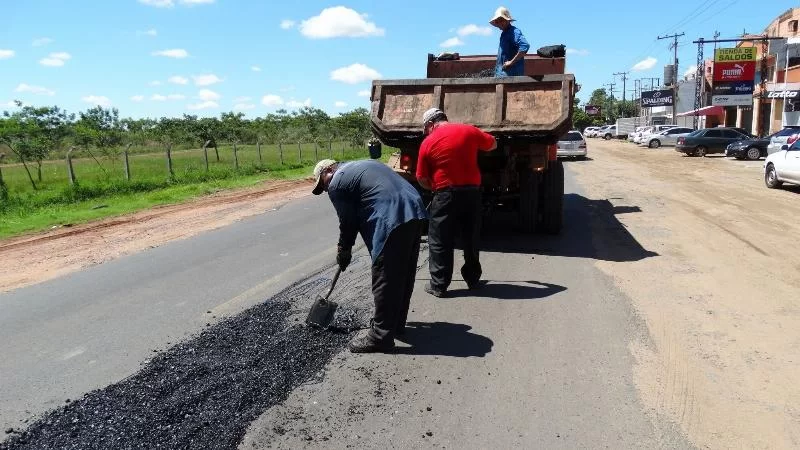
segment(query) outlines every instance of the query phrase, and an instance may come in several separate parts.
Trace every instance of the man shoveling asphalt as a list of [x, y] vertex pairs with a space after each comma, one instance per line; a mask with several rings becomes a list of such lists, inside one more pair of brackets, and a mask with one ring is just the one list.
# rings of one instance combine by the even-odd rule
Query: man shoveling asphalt
[[380, 161], [368, 160], [340, 163], [330, 159], [319, 161], [314, 170], [316, 185], [313, 192], [316, 196], [326, 190], [340, 221], [340, 235], [338, 243], [337, 262], [343, 271], [351, 263], [351, 250], [359, 232], [369, 251], [372, 261], [372, 287], [375, 305], [375, 311], [370, 330], [365, 336], [352, 342], [349, 349], [355, 353], [384, 352], [394, 349], [394, 336], [404, 332], [405, 326], [416, 274], [422, 225], [427, 217], [425, 206], [419, 194], [414, 187]]

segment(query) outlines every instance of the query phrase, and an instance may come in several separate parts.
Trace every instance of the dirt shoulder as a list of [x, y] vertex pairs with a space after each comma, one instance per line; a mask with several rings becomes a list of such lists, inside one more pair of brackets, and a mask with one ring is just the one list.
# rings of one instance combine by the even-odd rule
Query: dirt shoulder
[[592, 198], [605, 198], [621, 208], [616, 217], [645, 249], [656, 252], [658, 256], [630, 262], [597, 261], [596, 265], [615, 280], [615, 284], [630, 298], [648, 326], [654, 345], [631, 344], [637, 360], [636, 383], [645, 406], [676, 421], [695, 444], [703, 448], [798, 448], [800, 444], [800, 385], [796, 382], [800, 367], [800, 270], [796, 237], [800, 235], [800, 189], [768, 190], [763, 183], [763, 162], [741, 162], [720, 157], [684, 158], [672, 149], [645, 150], [626, 143], [591, 140], [588, 147], [592, 161], [572, 165], [578, 181]]
[[290, 201], [310, 194], [312, 182], [306, 180], [267, 182], [254, 188], [223, 192], [207, 196], [185, 203], [153, 208], [149, 210], [72, 227], [0, 241], [0, 261], [12, 262], [0, 265], [0, 293], [52, 279], [97, 264], [149, 248], [155, 247], [176, 239], [181, 239], [224, 226], [247, 217], [264, 212]]

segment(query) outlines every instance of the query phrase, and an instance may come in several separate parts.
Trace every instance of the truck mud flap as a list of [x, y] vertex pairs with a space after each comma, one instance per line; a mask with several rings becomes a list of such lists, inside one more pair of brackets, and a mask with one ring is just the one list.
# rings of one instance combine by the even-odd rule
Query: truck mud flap
[[519, 203], [519, 225], [522, 231], [526, 233], [535, 233], [536, 227], [538, 220], [540, 197], [539, 193], [541, 176], [537, 173], [526, 170], [519, 173], [520, 192]]
[[544, 174], [541, 186], [540, 200], [540, 220], [537, 227], [538, 231], [549, 234], [559, 234], [563, 225], [564, 178], [564, 167], [562, 161], [553, 161], [548, 169]]

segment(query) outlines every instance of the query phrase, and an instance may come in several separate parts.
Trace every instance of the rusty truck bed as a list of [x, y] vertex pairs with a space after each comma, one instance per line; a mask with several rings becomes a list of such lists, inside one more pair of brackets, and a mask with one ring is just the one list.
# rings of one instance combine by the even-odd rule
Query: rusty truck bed
[[497, 136], [539, 138], [557, 138], [570, 129], [575, 86], [574, 74], [546, 74], [545, 75], [496, 78], [440, 78], [373, 81], [371, 96], [371, 127], [378, 138], [388, 145], [399, 147], [414, 145], [422, 138], [421, 116], [429, 108], [438, 107], [446, 113], [451, 121], [469, 123]]

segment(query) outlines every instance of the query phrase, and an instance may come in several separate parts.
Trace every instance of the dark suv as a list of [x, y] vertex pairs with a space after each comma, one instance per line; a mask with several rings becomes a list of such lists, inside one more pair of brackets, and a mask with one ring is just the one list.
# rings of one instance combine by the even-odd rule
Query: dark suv
[[726, 127], [717, 127], [698, 130], [678, 138], [675, 150], [688, 156], [697, 156], [702, 157], [708, 154], [719, 153], [724, 153], [728, 145], [734, 142], [744, 139], [750, 139], [749, 135], [743, 133], [736, 128]]

